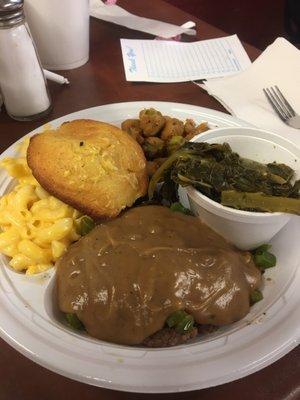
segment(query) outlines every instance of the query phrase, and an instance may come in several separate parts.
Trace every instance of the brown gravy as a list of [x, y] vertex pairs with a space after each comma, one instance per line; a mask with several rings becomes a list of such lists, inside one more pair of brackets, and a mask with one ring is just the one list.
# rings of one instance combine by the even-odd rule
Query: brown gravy
[[203, 324], [222, 325], [229, 324], [242, 318], [249, 312], [249, 293], [261, 284], [261, 274], [254, 265], [248, 253], [239, 251], [197, 218], [179, 213], [160, 206], [146, 206], [131, 209], [116, 219], [101, 223], [90, 233], [69, 248], [66, 254], [58, 261], [57, 272], [58, 300], [60, 309], [64, 312], [76, 313], [90, 335], [100, 339], [116, 343], [133, 345], [141, 343], [144, 339], [162, 328], [168, 316], [175, 310], [184, 309], [195, 317], [196, 322]]

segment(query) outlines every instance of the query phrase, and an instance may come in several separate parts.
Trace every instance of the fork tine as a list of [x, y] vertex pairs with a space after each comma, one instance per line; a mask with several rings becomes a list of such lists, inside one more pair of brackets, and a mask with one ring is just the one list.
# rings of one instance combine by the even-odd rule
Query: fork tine
[[272, 95], [268, 88], [264, 89], [263, 90], [263, 91], [272, 107], [276, 113], [277, 113], [281, 120], [285, 122], [287, 118], [285, 114], [282, 111], [280, 107], [278, 107], [276, 101], [274, 100], [273, 99]]
[[275, 87], [278, 93], [282, 100], [285, 104], [292, 116], [295, 116], [296, 114], [295, 110], [292, 107], [283, 94], [277, 85], [275, 85]]
[[267, 89], [273, 101], [280, 110], [283, 115], [285, 118], [285, 119], [289, 118], [289, 114], [286, 111], [283, 105], [282, 105], [280, 100], [276, 97], [276, 93], [275, 93], [273, 88], [272, 87]]
[[287, 118], [291, 118], [293, 116], [290, 112], [288, 108], [287, 108], [285, 104], [279, 96], [273, 86], [272, 88], [271, 86], [270, 90], [272, 93], [277, 102], [285, 114], [286, 114]]

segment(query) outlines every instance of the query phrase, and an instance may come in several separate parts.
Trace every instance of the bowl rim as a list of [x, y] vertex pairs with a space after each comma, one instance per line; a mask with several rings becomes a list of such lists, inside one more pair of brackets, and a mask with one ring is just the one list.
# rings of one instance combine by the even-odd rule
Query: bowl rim
[[[196, 202], [197, 198], [201, 199], [201, 203], [206, 203], [210, 206], [209, 209], [216, 214], [223, 217], [229, 216], [229, 215], [247, 219], [247, 218], [260, 219], [272, 219], [286, 216], [287, 218], [291, 214], [280, 212], [275, 212], [271, 213], [265, 212], [257, 212], [240, 210], [225, 206], [211, 199], [193, 187], [189, 186], [186, 188], [188, 196], [193, 197]], [[290, 147], [294, 148], [299, 155], [294, 154], [299, 158], [300, 154], [300, 148], [297, 147], [296, 144], [281, 136], [270, 131], [254, 127], [222, 127], [220, 128], [212, 129], [206, 132], [198, 134], [191, 139], [191, 142], [199, 142], [204, 140], [198, 140], [204, 138], [219, 137], [218, 133], [230, 131], [232, 135], [240, 136], [243, 135], [243, 131], [251, 132], [258, 134], [258, 137], [261, 133], [278, 140], [283, 148], [285, 143]], [[206, 207], [201, 204], [198, 205], [206, 209]], [[279, 144], [274, 141], [274, 145]], [[216, 210], [212, 210], [213, 207]], [[255, 139], [254, 135], [253, 139]]]

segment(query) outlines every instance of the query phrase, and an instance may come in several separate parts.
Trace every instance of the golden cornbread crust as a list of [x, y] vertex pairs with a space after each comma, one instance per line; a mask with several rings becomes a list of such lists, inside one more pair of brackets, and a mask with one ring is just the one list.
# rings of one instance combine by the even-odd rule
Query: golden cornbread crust
[[91, 217], [98, 219], [115, 217], [126, 207], [130, 206], [140, 197], [146, 193], [148, 182], [146, 171], [146, 161], [142, 150], [138, 143], [122, 130], [112, 125], [102, 122], [85, 119], [81, 119], [63, 123], [58, 129], [50, 129], [32, 137], [27, 152], [27, 162], [34, 176], [44, 189], [59, 199]]

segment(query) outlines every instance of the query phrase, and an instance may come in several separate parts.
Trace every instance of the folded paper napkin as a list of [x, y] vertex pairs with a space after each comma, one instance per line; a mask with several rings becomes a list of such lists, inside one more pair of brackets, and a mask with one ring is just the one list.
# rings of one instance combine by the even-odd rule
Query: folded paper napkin
[[287, 125], [281, 121], [267, 100], [263, 92], [263, 88], [269, 87], [275, 85], [279, 87], [297, 113], [300, 114], [300, 51], [289, 42], [283, 38], [279, 38], [259, 56], [247, 70], [236, 75], [228, 77], [207, 80], [204, 84], [200, 84], [208, 93], [216, 98], [231, 114], [248, 122], [256, 126], [273, 132], [279, 134], [292, 141], [300, 146], [300, 129], [295, 129]]
[[152, 34], [152, 35], [167, 38], [171, 38], [181, 34], [195, 35], [196, 31], [192, 28], [195, 26], [195, 22], [189, 21], [181, 26], [179, 26], [152, 19], [137, 16], [128, 12], [120, 6], [112, 4], [105, 4], [100, 0], [90, 0], [90, 15], [97, 18], [136, 30]]

